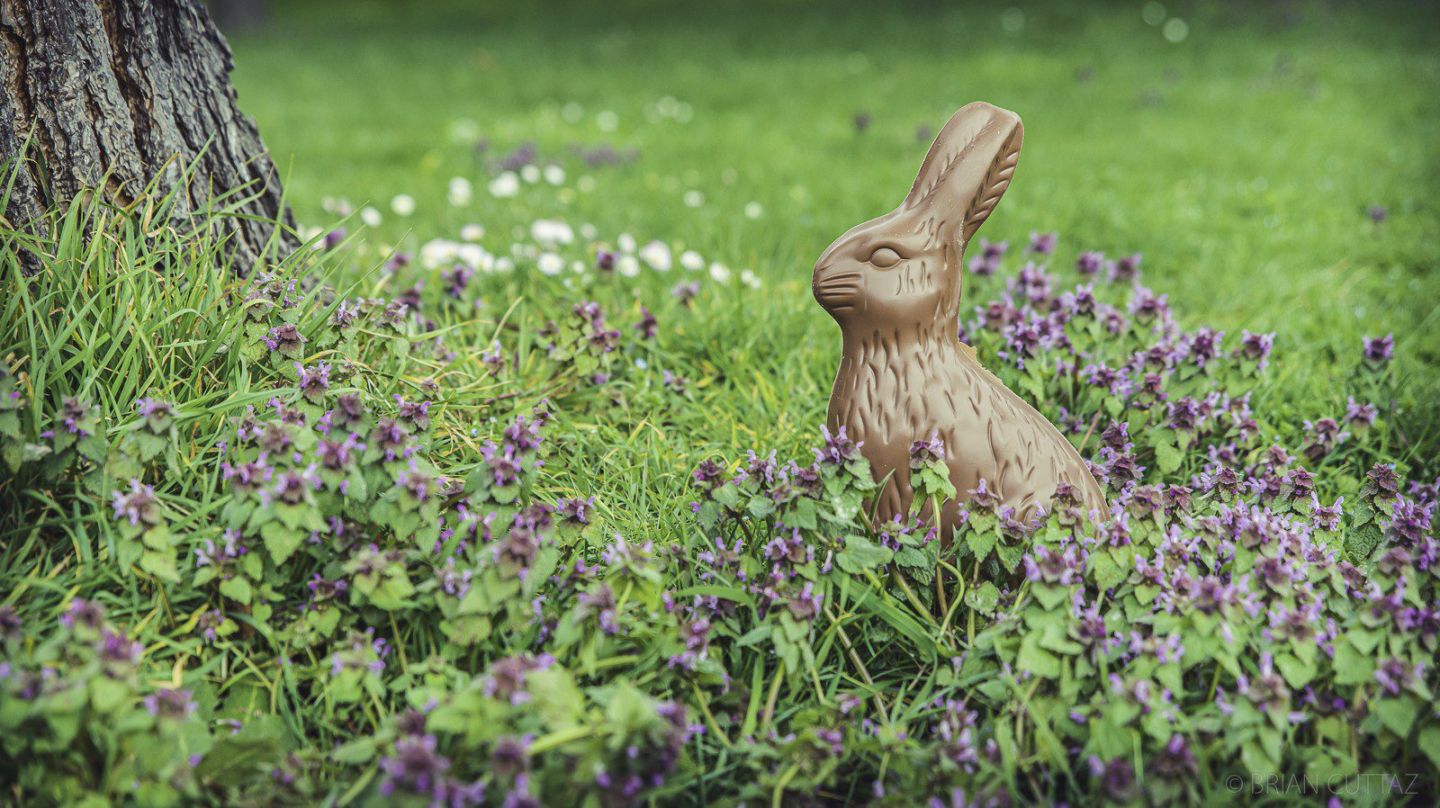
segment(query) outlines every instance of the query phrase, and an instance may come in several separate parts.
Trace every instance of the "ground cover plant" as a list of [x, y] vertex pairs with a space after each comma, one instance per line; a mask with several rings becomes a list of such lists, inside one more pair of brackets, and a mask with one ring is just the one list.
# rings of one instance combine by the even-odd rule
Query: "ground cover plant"
[[[863, 512], [871, 477], [847, 436], [820, 430], [836, 335], [808, 294], [808, 262], [780, 236], [819, 228], [802, 206], [736, 196], [733, 214], [656, 199], [644, 177], [692, 167], [665, 153], [689, 102], [658, 99], [645, 146], [532, 144], [523, 122], [429, 189], [393, 164], [371, 177], [379, 201], [301, 198], [311, 244], [251, 279], [235, 278], [208, 228], [174, 229], [150, 207], [121, 212], [88, 202], [56, 213], [48, 236], [3, 229], [0, 353], [0, 644], [0, 760], [6, 799], [21, 803], [187, 802], [492, 805], [1101, 803], [1336, 798], [1344, 804], [1434, 800], [1440, 741], [1434, 658], [1439, 628], [1433, 351], [1422, 300], [1397, 303], [1388, 319], [1299, 320], [1295, 329], [1237, 325], [1221, 303], [1170, 308], [1170, 285], [1189, 287], [1213, 265], [1178, 266], [1158, 235], [1119, 245], [1048, 229], [1037, 206], [1006, 200], [1030, 218], [971, 247], [962, 328], [984, 362], [1069, 434], [1105, 485], [1115, 511], [1099, 523], [1063, 505], [1041, 525], [1022, 525], [978, 491], [956, 536], [935, 536], [924, 520], [948, 490], [938, 447], [920, 443], [911, 452], [926, 494], [909, 521], [872, 528]], [[1387, 222], [1348, 205], [1365, 238], [1360, 299], [1379, 307], [1393, 272], [1424, 289], [1430, 278], [1377, 255], [1424, 256], [1430, 247], [1410, 235], [1434, 212], [1395, 203]], [[844, 115], [846, 138], [885, 130]], [[1216, 275], [1251, 271], [1227, 258]]]

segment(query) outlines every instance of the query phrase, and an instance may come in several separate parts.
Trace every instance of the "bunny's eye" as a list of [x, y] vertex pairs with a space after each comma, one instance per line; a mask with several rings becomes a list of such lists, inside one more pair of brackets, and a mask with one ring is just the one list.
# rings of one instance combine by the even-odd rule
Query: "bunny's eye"
[[874, 266], [882, 268], [886, 268], [894, 266], [901, 260], [901, 256], [893, 249], [889, 247], [879, 247], [870, 256], [868, 260]]

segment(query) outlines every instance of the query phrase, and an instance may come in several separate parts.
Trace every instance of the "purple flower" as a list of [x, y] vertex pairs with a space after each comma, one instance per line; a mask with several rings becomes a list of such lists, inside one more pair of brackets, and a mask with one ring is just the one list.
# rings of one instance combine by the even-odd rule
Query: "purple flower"
[[1089, 277], [1097, 274], [1105, 266], [1105, 253], [1094, 251], [1080, 253], [1076, 263], [1076, 270], [1083, 276]]
[[61, 622], [66, 628], [73, 629], [79, 628], [93, 632], [97, 632], [103, 627], [105, 618], [105, 611], [99, 604], [79, 598], [74, 598], [64, 614], [60, 618]]
[[293, 323], [284, 323], [271, 329], [263, 340], [270, 350], [290, 358], [299, 358], [303, 346], [307, 340]]
[[1391, 696], [1399, 695], [1401, 690], [1412, 686], [1423, 679], [1423, 673], [1424, 667], [1422, 663], [1410, 664], [1399, 658], [1389, 658], [1380, 663], [1374, 675], [1375, 679], [1381, 686], [1385, 693]]
[[467, 265], [462, 263], [457, 263], [447, 270], [442, 270], [441, 279], [445, 286], [446, 294], [455, 299], [462, 299], [471, 281], [475, 275], [475, 271]]
[[1268, 364], [1268, 359], [1272, 351], [1275, 337], [1275, 333], [1253, 333], [1245, 329], [1242, 333], [1240, 347], [1237, 354], [1248, 360], [1256, 362], [1261, 369], [1265, 368]]
[[122, 633], [106, 629], [101, 631], [101, 637], [96, 647], [97, 655], [112, 675], [123, 676], [129, 673], [141, 660], [144, 649], [142, 644], [131, 640]]
[[1040, 581], [1068, 586], [1080, 580], [1084, 570], [1084, 562], [1078, 558], [1074, 546], [1067, 547], [1063, 552], [1057, 552], [1043, 545], [1036, 544], [1031, 554], [1024, 556], [1024, 563], [1027, 579], [1033, 582]]
[[724, 469], [712, 459], [706, 459], [699, 464], [692, 475], [697, 484], [713, 489], [721, 484], [724, 474]]
[[699, 295], [700, 289], [700, 283], [693, 281], [677, 283], [671, 292], [672, 296], [676, 298], [682, 306], [689, 308], [693, 300]]
[[492, 748], [490, 760], [490, 770], [500, 777], [511, 778], [524, 774], [529, 768], [528, 739], [504, 736], [496, 740]]
[[564, 521], [574, 524], [585, 525], [590, 523], [589, 514], [594, 505], [594, 496], [583, 499], [578, 497], [562, 500], [557, 507], [557, 512]]
[[840, 425], [837, 432], [832, 434], [827, 426], [822, 425], [821, 431], [824, 442], [824, 448], [814, 450], [818, 462], [826, 462], [838, 465], [843, 464], [859, 456], [859, 449], [861, 445], [851, 440], [847, 434], [845, 425]]
[[1372, 403], [1359, 403], [1353, 397], [1347, 397], [1347, 408], [1344, 419], [1347, 424], [1358, 426], [1369, 426], [1373, 425], [1378, 415], [1378, 407]]
[[945, 448], [944, 443], [938, 436], [938, 431], [934, 431], [928, 440], [918, 440], [913, 442], [909, 449], [910, 465], [911, 469], [919, 469], [931, 464], [945, 462]]
[[245, 493], [256, 490], [269, 481], [273, 474], [273, 469], [262, 459], [243, 463], [235, 467], [228, 463], [222, 463], [222, 469], [224, 478], [230, 481], [236, 493]]
[[613, 251], [602, 249], [597, 249], [595, 257], [595, 265], [597, 269], [603, 272], [609, 272], [614, 270], [619, 257], [617, 253]]
[[1138, 277], [1142, 258], [1140, 252], [1121, 258], [1111, 268], [1111, 281], [1131, 281]]
[[619, 627], [616, 621], [616, 614], [617, 602], [613, 591], [608, 584], [601, 583], [590, 591], [582, 593], [578, 598], [579, 612], [582, 616], [594, 615], [598, 618], [598, 622], [603, 632], [612, 635], [619, 633]]
[[787, 605], [794, 618], [801, 621], [812, 621], [820, 612], [823, 596], [813, 592], [813, 584], [807, 581], [800, 592], [790, 599]]
[[1058, 238], [1058, 234], [1054, 232], [1044, 233], [1032, 232], [1030, 235], [1030, 240], [1027, 250], [1032, 253], [1040, 255], [1050, 255], [1054, 251]]
[[1387, 334], [1382, 337], [1363, 337], [1363, 356], [1366, 361], [1374, 364], [1381, 365], [1389, 362], [1393, 356], [1394, 340], [1393, 334]]
[[1126, 803], [1134, 800], [1137, 795], [1136, 780], [1133, 766], [1125, 757], [1118, 757], [1106, 762], [1092, 755], [1088, 760], [1091, 774], [1099, 785], [1100, 792], [1107, 800], [1117, 803]]
[[1382, 205], [1372, 205], [1367, 208], [1367, 215], [1373, 223], [1379, 224], [1384, 222], [1388, 217], [1388, 208]]
[[656, 336], [658, 328], [658, 321], [646, 306], [641, 305], [642, 319], [633, 326], [641, 335], [643, 339], [652, 339]]
[[141, 398], [136, 401], [137, 410], [145, 422], [146, 428], [155, 435], [162, 435], [168, 431], [173, 420], [174, 412], [172, 405], [162, 400], [154, 398]]
[[532, 671], [549, 668], [552, 661], [548, 656], [537, 658], [527, 654], [521, 654], [502, 658], [491, 664], [484, 686], [484, 691], [487, 696], [500, 699], [516, 705], [528, 702], [530, 697], [525, 688], [527, 675]]
[[397, 394], [394, 398], [397, 406], [397, 419], [409, 424], [422, 431], [428, 428], [430, 424], [429, 411], [432, 402], [427, 400], [415, 402], [409, 401]]
[[74, 397], [65, 397], [62, 401], [60, 417], [62, 424], [68, 433], [84, 437], [92, 434], [97, 415], [97, 408], [87, 402]]
[[198, 705], [191, 697], [190, 691], [181, 689], [161, 688], [145, 698], [144, 703], [146, 709], [151, 715], [162, 719], [179, 721], [189, 717], [198, 709]]
[[112, 502], [115, 520], [128, 521], [131, 526], [151, 526], [160, 524], [161, 520], [159, 501], [155, 496], [152, 485], [141, 485], [138, 479], [131, 478], [128, 494], [117, 491], [112, 492]]
[[437, 741], [435, 735], [422, 736], [406, 735], [396, 739], [393, 753], [383, 758], [379, 764], [386, 777], [380, 788], [381, 793], [387, 796], [398, 786], [404, 790], [419, 794], [430, 795], [441, 785], [451, 765], [450, 760], [436, 753]]
[[294, 365], [297, 375], [297, 386], [302, 395], [308, 400], [314, 403], [322, 402], [329, 388], [330, 366], [327, 362], [321, 362], [316, 366], [308, 369], [296, 361]]

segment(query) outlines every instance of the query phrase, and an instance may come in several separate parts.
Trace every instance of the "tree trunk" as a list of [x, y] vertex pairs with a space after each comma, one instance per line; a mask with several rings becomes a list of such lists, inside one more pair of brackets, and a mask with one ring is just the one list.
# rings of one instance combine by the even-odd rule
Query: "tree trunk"
[[132, 204], [152, 185], [155, 196], [178, 190], [173, 214], [183, 219], [210, 209], [230, 208], [256, 218], [222, 217], [237, 272], [248, 273], [261, 258], [273, 235], [280, 254], [293, 249], [293, 233], [273, 227], [277, 219], [293, 230], [293, 220], [282, 199], [279, 178], [254, 123], [239, 111], [228, 75], [233, 66], [231, 50], [202, 7], [192, 0], [0, 0], [0, 160], [18, 156], [29, 141], [5, 214], [15, 226], [35, 219], [48, 209], [92, 187], [120, 206]]

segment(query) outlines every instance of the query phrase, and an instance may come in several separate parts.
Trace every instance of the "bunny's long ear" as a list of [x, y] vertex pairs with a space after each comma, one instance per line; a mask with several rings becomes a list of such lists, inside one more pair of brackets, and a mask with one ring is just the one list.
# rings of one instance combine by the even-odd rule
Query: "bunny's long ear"
[[1018, 114], [981, 102], [974, 102], [960, 109], [943, 128], [925, 158], [915, 182], [902, 207], [928, 219], [931, 233], [944, 238], [957, 238], [962, 244], [968, 241], [984, 222], [1008, 187], [1016, 167], [1023, 137], [1023, 128]]

